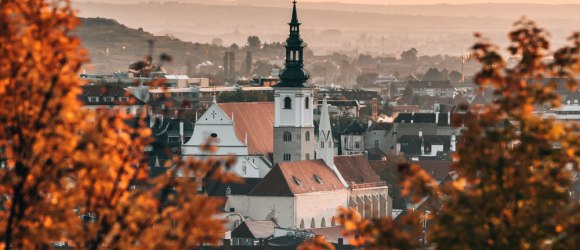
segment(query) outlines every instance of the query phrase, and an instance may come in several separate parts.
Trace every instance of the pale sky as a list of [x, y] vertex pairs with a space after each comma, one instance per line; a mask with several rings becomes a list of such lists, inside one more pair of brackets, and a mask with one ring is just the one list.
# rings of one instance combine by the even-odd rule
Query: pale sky
[[[485, 3], [524, 3], [547, 4], [580, 4], [580, 0], [296, 0], [299, 2], [332, 2], [353, 3], [362, 4], [401, 5], [424, 4], [462, 4]], [[96, 2], [119, 3], [129, 3], [152, 2], [185, 2], [183, 3], [192, 2], [205, 2], [210, 3], [217, 0], [146, 0], [71, 0], [74, 2]], [[291, 2], [291, 0], [272, 0], [275, 1], [286, 1]], [[238, 1], [236, 0], [218, 0], [219, 1]], [[246, 2], [250, 2], [253, 0], [240, 0]], [[258, 0], [263, 1], [265, 0]]]
[[356, 3], [363, 4], [363, 3], [388, 5], [389, 4], [439, 4], [443, 3], [448, 4], [461, 4], [484, 3], [525, 3], [548, 4], [580, 4], [580, 0], [520, 0], [302, 0], [305, 2], [333, 2]]

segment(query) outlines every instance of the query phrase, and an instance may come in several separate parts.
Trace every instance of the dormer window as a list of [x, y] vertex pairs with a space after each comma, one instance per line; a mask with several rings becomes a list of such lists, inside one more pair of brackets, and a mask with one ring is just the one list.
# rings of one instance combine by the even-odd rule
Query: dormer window
[[290, 97], [285, 97], [284, 100], [284, 109], [291, 109], [292, 107], [292, 101]]
[[301, 186], [302, 186], [302, 182], [297, 178], [298, 177], [292, 176], [293, 180], [294, 181], [296, 185]]
[[126, 102], [130, 99], [127, 97], [119, 97], [119, 101], [124, 102]]
[[88, 97], [88, 101], [91, 102], [98, 102], [99, 98], [100, 97]]
[[105, 97], [103, 98], [105, 102], [113, 102], [114, 101], [114, 97]]
[[323, 184], [323, 181], [321, 177], [315, 174], [314, 173], [314, 177], [317, 182], [321, 184]]

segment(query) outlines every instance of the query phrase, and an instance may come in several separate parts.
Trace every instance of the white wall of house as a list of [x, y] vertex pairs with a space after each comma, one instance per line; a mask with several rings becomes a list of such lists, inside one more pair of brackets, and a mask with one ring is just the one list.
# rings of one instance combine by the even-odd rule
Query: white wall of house
[[269, 215], [275, 210], [277, 211], [277, 222], [280, 227], [295, 227], [295, 197], [291, 196], [279, 196], [275, 197], [269, 196], [258, 196], [232, 195], [228, 197], [225, 207], [225, 211], [231, 211], [230, 208], [234, 208], [235, 212], [241, 213], [242, 215], [250, 217], [255, 220], [267, 220]]
[[309, 193], [296, 195], [296, 214], [294, 227], [300, 228], [303, 220], [304, 222], [304, 228], [312, 228], [312, 221], [314, 220], [315, 229], [322, 227], [322, 220], [324, 219], [326, 228], [331, 226], [332, 219], [337, 213], [337, 209], [340, 207], [346, 207], [348, 204], [348, 190], [337, 190], [339, 191]]
[[195, 128], [191, 139], [182, 146], [182, 154], [184, 158], [191, 157], [202, 157], [210, 154], [202, 149], [211, 137], [213, 140], [212, 145], [217, 146], [217, 151], [211, 156], [236, 156], [236, 164], [230, 169], [242, 177], [251, 178], [257, 178], [264, 177], [270, 169], [270, 166], [263, 156], [252, 156], [248, 155], [248, 146], [238, 138], [235, 132], [234, 122], [222, 111], [215, 102], [198, 120], [195, 124]]

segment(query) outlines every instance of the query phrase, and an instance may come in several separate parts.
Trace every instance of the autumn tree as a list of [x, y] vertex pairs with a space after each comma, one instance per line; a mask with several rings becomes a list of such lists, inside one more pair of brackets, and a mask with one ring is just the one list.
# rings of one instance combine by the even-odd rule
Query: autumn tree
[[[78, 38], [71, 35], [71, 31], [79, 24], [69, 1], [63, 0], [48, 1], [38, 0], [2, 0], [0, 4], [0, 126], [0, 150], [4, 162], [0, 171], [0, 249], [45, 249], [55, 242], [66, 242], [79, 249], [130, 249], [134, 248], [183, 249], [195, 247], [202, 243], [217, 243], [223, 236], [222, 221], [214, 217], [223, 202], [197, 193], [201, 176], [222, 180], [235, 179], [221, 166], [232, 165], [231, 159], [182, 160], [176, 156], [166, 165], [172, 168], [162, 177], [152, 180], [148, 179], [148, 167], [145, 163], [145, 148], [151, 140], [151, 133], [142, 116], [134, 117], [115, 110], [90, 111], [83, 108], [79, 98], [82, 83], [77, 74], [87, 58]], [[216, 150], [208, 145], [207, 151]]]
[[[516, 23], [514, 31], [509, 34], [511, 43], [508, 49], [509, 55], [521, 59], [517, 65], [508, 68], [500, 50], [477, 33], [477, 41], [470, 51], [474, 59], [481, 63], [482, 69], [475, 77], [475, 81], [481, 88], [493, 88], [495, 101], [489, 105], [478, 108], [463, 107], [465, 114], [466, 129], [461, 136], [453, 166], [454, 178], [442, 185], [437, 185], [429, 175], [417, 165], [405, 164], [399, 166], [403, 194], [408, 196], [420, 207], [397, 220], [386, 218], [371, 221], [362, 219], [352, 210], [342, 209], [339, 220], [344, 226], [353, 243], [367, 248], [410, 249], [428, 245], [436, 249], [576, 249], [580, 247], [580, 205], [569, 196], [573, 175], [578, 172], [580, 149], [576, 126], [536, 114], [537, 107], [548, 108], [557, 108], [561, 102], [557, 91], [559, 87], [557, 81], [541, 81], [554, 77], [565, 79], [568, 87], [575, 92], [577, 85], [575, 78], [580, 71], [580, 32], [570, 38], [572, 45], [558, 49], [551, 54], [546, 32], [530, 20], [522, 19]], [[420, 230], [430, 228], [426, 235]]]

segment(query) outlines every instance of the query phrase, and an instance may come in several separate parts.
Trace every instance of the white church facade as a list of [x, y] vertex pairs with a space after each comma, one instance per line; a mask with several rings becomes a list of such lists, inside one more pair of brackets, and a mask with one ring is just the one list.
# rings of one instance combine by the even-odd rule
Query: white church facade
[[303, 52], [304, 45], [300, 36], [296, 8], [296, 3], [294, 3], [289, 37], [286, 41], [286, 67], [280, 73], [281, 82], [275, 87], [274, 98], [273, 168], [247, 195], [228, 195], [225, 210], [242, 214], [254, 220], [275, 220], [279, 227], [301, 229], [321, 228], [335, 226], [334, 218], [339, 207], [354, 207], [366, 218], [390, 217], [392, 201], [388, 194], [388, 187], [371, 168], [364, 155], [342, 156], [335, 156], [328, 106], [326, 97], [323, 101], [318, 129], [318, 137], [314, 139], [313, 102], [313, 88], [306, 83], [309, 77], [308, 72], [303, 69]]

